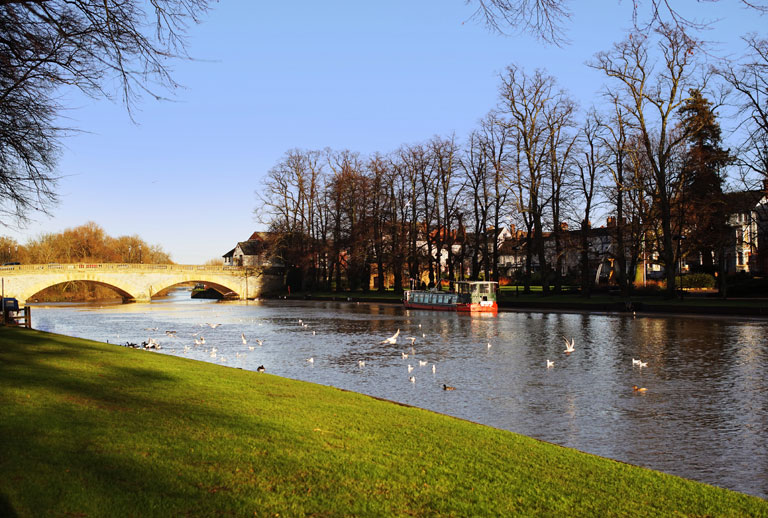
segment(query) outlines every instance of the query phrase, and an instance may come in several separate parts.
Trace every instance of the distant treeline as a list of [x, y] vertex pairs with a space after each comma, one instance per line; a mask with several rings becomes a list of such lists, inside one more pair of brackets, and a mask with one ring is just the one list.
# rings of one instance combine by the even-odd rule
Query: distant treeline
[[[44, 234], [24, 244], [20, 244], [10, 237], [0, 236], [0, 263], [18, 262], [22, 264], [80, 263], [159, 263], [172, 264], [170, 257], [159, 245], [150, 245], [137, 236], [128, 236], [112, 237], [107, 235], [102, 227], [93, 222], [89, 223], [57, 233]], [[118, 298], [117, 293], [108, 288], [91, 283], [77, 282], [68, 282], [46, 289], [33, 298], [42, 301], [63, 301], [102, 300]]]

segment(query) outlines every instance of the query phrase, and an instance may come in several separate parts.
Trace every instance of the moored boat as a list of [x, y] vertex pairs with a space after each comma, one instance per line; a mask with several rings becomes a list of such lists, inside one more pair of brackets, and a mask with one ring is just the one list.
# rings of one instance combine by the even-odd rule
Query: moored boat
[[496, 282], [488, 281], [460, 281], [455, 283], [457, 290], [450, 292], [445, 292], [437, 290], [405, 290], [403, 301], [406, 308], [411, 309], [418, 309], [465, 312], [498, 312], [498, 307], [496, 297]]

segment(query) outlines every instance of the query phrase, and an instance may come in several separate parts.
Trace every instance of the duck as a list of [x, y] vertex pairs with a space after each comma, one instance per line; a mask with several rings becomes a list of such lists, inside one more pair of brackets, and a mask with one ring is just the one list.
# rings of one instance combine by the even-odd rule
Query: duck
[[455, 390], [455, 387], [451, 386], [447, 386], [446, 384], [443, 384], [443, 390], [446, 391], [451, 391]]
[[638, 387], [637, 385], [633, 385], [633, 391], [638, 392], [646, 392], [647, 390], [647, 388], [643, 387]]
[[265, 368], [264, 365], [260, 365], [256, 370], [260, 373], [264, 373], [265, 372]]
[[555, 364], [554, 361], [551, 361], [547, 359], [546, 362], [546, 368], [553, 368]]
[[572, 338], [569, 343], [569, 340], [565, 337], [562, 338], [564, 339], [566, 346], [566, 348], [564, 352], [567, 354], [569, 354], [575, 351], [575, 340]]

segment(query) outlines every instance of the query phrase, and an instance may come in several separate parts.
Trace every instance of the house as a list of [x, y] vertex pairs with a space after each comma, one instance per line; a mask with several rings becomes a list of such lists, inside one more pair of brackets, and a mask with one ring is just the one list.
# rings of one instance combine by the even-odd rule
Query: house
[[274, 237], [273, 233], [267, 232], [254, 232], [246, 241], [238, 242], [234, 248], [222, 256], [224, 260], [224, 265], [235, 266], [258, 266], [266, 268], [284, 268], [283, 262], [272, 255], [270, 244]]
[[731, 229], [732, 241], [726, 252], [726, 273], [745, 272], [763, 274], [768, 272], [768, 198], [766, 189], [725, 193], [725, 201], [729, 211], [727, 223]]

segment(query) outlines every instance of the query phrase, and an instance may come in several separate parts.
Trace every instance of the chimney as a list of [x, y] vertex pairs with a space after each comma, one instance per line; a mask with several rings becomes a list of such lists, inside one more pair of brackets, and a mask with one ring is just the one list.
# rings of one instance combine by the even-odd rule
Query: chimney
[[562, 231], [567, 231], [568, 229], [568, 223], [566, 222], [561, 222], [560, 226]]

